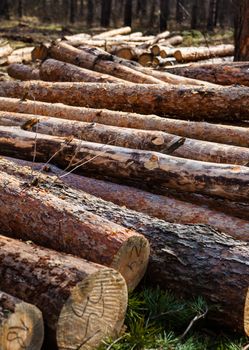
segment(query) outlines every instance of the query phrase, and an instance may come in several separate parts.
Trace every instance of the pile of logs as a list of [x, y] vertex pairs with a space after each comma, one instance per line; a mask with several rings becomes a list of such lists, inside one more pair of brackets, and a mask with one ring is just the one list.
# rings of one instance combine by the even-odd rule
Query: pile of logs
[[[181, 39], [165, 33], [150, 37], [132, 33], [128, 27], [90, 37], [85, 34], [66, 36], [63, 40], [38, 46], [30, 52], [37, 65], [9, 64], [8, 72], [12, 79], [0, 83], [0, 347], [5, 349], [41, 349], [46, 324], [45, 341], [53, 344], [53, 349], [94, 349], [107, 337], [117, 337], [123, 326], [127, 304], [127, 291], [134, 289], [146, 273], [145, 282], [159, 285], [185, 297], [202, 296], [212, 305], [208, 313], [209, 318], [224, 327], [249, 335], [249, 123], [249, 110], [248, 63], [192, 64], [181, 65], [162, 71], [128, 60], [135, 58], [131, 55], [124, 58], [119, 52], [128, 48], [122, 43], [129, 43], [133, 50], [154, 50], [161, 55], [166, 45], [179, 44]], [[190, 57], [207, 57], [207, 50], [175, 50], [181, 61], [190, 62]], [[216, 56], [221, 48], [216, 47], [209, 55]], [[233, 55], [231, 46], [224, 55]]]

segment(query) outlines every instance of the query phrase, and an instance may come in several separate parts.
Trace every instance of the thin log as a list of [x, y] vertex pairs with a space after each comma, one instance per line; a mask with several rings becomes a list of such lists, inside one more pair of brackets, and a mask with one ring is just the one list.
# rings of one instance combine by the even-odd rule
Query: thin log
[[154, 113], [163, 116], [176, 116], [181, 119], [216, 121], [223, 120], [244, 120], [248, 119], [249, 111], [249, 89], [246, 87], [222, 87], [218, 86], [214, 88], [195, 86], [179, 86], [172, 85], [124, 84], [72, 83], [68, 83], [35, 81], [25, 82], [12, 81], [8, 82], [0, 82], [0, 96], [4, 97], [27, 98], [51, 103], [59, 102], [71, 105], [80, 106], [85, 106], [97, 108], [107, 108], [115, 110], [148, 114]]
[[25, 81], [30, 80], [39, 80], [40, 78], [40, 70], [36, 68], [32, 68], [32, 67], [27, 65], [21, 64], [15, 63], [17, 64], [12, 64], [8, 66], [7, 71], [10, 77], [21, 80]]
[[52, 81], [57, 82], [55, 81], [66, 82], [88, 82], [109, 83], [127, 83], [127, 81], [114, 77], [110, 75], [99, 73], [91, 70], [78, 67], [77, 66], [52, 59], [48, 59], [43, 62], [40, 68], [40, 76], [42, 80], [48, 81]]
[[44, 335], [43, 317], [41, 311], [36, 307], [19, 299], [1, 291], [0, 292], [0, 339], [1, 349], [30, 350], [40, 350], [42, 346]]
[[[0, 200], [7, 204], [0, 209], [1, 213], [1, 219], [2, 233], [11, 237], [34, 241], [36, 243], [43, 246], [75, 255], [113, 268], [121, 272], [127, 283], [129, 289], [133, 290], [137, 285], [143, 276], [147, 267], [149, 252], [149, 248], [147, 240], [142, 236], [131, 230], [127, 230], [120, 226], [103, 219], [93, 214], [86, 212], [79, 207], [74, 208], [64, 202], [64, 198], [58, 198], [50, 195], [37, 187], [30, 186], [27, 182], [10, 177], [10, 179], [4, 172], [0, 182], [0, 187], [5, 189], [1, 191]], [[46, 216], [46, 222], [43, 221]]]
[[[249, 246], [247, 242], [236, 241], [229, 236], [216, 231], [205, 225], [188, 225], [172, 224], [102, 200], [78, 190], [76, 191], [65, 186], [63, 193], [66, 197], [65, 201], [69, 201], [75, 207], [79, 206], [100, 215], [105, 218], [121, 224], [129, 229], [134, 228], [149, 239], [152, 247], [147, 278], [147, 283], [158, 284], [163, 288], [172, 289], [174, 293], [190, 297], [194, 295], [203, 297], [217, 308], [211, 308], [207, 315], [224, 326], [228, 326], [235, 330], [243, 332], [244, 326], [248, 333], [248, 313], [244, 311], [245, 304], [248, 303], [247, 296], [249, 281], [248, 263], [249, 259]], [[50, 191], [55, 195], [60, 196], [62, 192], [60, 186], [50, 186]], [[44, 188], [50, 182], [49, 178], [44, 184]]]
[[207, 122], [195, 122], [166, 118], [162, 118], [155, 115], [141, 115], [133, 113], [119, 112], [104, 110], [70, 106], [54, 103], [54, 104], [43, 102], [0, 97], [0, 110], [5, 111], [49, 116], [59, 118], [74, 120], [91, 123], [97, 123], [114, 126], [138, 129], [163, 131], [185, 137], [238, 146], [249, 147], [249, 129], [244, 127], [206, 123]]
[[141, 48], [150, 48], [148, 47], [152, 46], [161, 40], [163, 40], [169, 37], [170, 36], [170, 32], [169, 31], [166, 31], [162, 32], [158, 34], [151, 40], [150, 40], [142, 45]]
[[46, 162], [52, 157], [51, 162], [64, 168], [69, 167], [73, 162], [78, 165], [78, 170], [86, 174], [108, 178], [114, 178], [120, 181], [138, 183], [142, 180], [148, 187], [152, 186], [159, 189], [163, 186], [187, 192], [193, 192], [221, 197], [237, 201], [243, 201], [248, 202], [249, 188], [249, 168], [244, 166], [224, 164], [209, 163], [174, 157], [156, 152], [137, 150], [81, 141], [77, 139], [70, 140], [48, 135], [38, 134], [13, 127], [1, 127], [0, 128], [0, 149], [1, 155], [9, 156], [22, 159], [33, 160], [34, 145], [36, 145], [36, 161]]
[[160, 40], [159, 43], [160, 45], [167, 46], [173, 46], [182, 44], [183, 40], [183, 37], [180, 35], [176, 35], [169, 38], [164, 39], [166, 40]]
[[56, 339], [59, 350], [70, 349], [79, 349], [83, 346], [87, 349], [96, 349], [106, 336], [117, 336], [123, 324], [127, 302], [127, 290], [124, 279], [117, 271], [71, 256], [2, 236], [0, 236], [0, 289], [26, 301], [34, 304], [42, 311], [44, 319], [52, 335]]
[[0, 125], [5, 126], [18, 126], [26, 130], [37, 131], [37, 123], [39, 123], [38, 129], [39, 133], [57, 136], [73, 136], [81, 140], [106, 144], [112, 144], [116, 146], [125, 147], [136, 149], [149, 150], [165, 153], [184, 158], [217, 163], [238, 164], [243, 165], [247, 163], [249, 159], [249, 148], [239, 147], [185, 138], [182, 145], [174, 150], [170, 151], [172, 145], [183, 139], [181, 137], [168, 133], [157, 131], [151, 131], [116, 127], [93, 123], [88, 123], [44, 116], [0, 111]]
[[92, 38], [95, 39], [95, 38], [100, 39], [104, 38], [104, 39], [108, 37], [113, 37], [118, 35], [129, 34], [131, 33], [131, 27], [127, 26], [125, 27], [123, 27], [106, 31], [102, 33], [94, 35]]

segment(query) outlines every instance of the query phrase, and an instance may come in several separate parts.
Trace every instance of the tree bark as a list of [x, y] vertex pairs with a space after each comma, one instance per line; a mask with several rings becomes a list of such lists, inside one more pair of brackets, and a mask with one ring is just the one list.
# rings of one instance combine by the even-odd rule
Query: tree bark
[[124, 25], [127, 26], [131, 26], [132, 24], [132, 0], [125, 0], [124, 11]]
[[0, 96], [5, 97], [27, 98], [38, 101], [51, 102], [53, 103], [58, 102], [78, 106], [85, 106], [97, 108], [107, 108], [115, 110], [148, 114], [155, 114], [163, 116], [167, 115], [190, 120], [205, 120], [209, 121], [236, 120], [244, 120], [248, 119], [249, 105], [249, 89], [246, 87], [223, 87], [209, 88], [198, 86], [183, 86], [167, 85], [127, 84], [69, 83], [33, 81], [27, 82], [10, 81], [8, 82], [0, 82]]
[[234, 60], [237, 61], [248, 61], [249, 59], [249, 41], [248, 37], [249, 33], [249, 0], [235, 0], [237, 1], [233, 1], [235, 14], [235, 55]]
[[[249, 158], [249, 148], [238, 147], [210, 142], [203, 141], [187, 138], [184, 140], [178, 136], [164, 132], [140, 130], [128, 128], [121, 128], [113, 126], [107, 126], [100, 124], [75, 121], [43, 116], [0, 111], [0, 126], [17, 126], [24, 127], [34, 120], [37, 121], [33, 126], [28, 127], [28, 130], [36, 132], [37, 128], [37, 123], [39, 123], [38, 129], [38, 133], [64, 137], [73, 136], [81, 140], [106, 144], [112, 144], [116, 146], [155, 151], [165, 154], [170, 154], [178, 157], [216, 163], [238, 164], [243, 165], [247, 163]], [[174, 150], [172, 149], [173, 145], [181, 141], [184, 143]]]
[[120, 274], [112, 269], [103, 267], [72, 256], [60, 253], [12, 239], [0, 235], [0, 287], [4, 292], [12, 293], [17, 297], [34, 304], [41, 310], [45, 321], [57, 343], [59, 350], [70, 348], [79, 349], [84, 344], [89, 349], [96, 349], [106, 336], [116, 336], [123, 324], [127, 302], [127, 289], [124, 280]]
[[128, 182], [132, 181], [137, 186], [141, 181], [149, 187], [151, 186], [159, 189], [164, 186], [186, 192], [193, 192], [226, 198], [237, 201], [243, 201], [248, 202], [249, 188], [249, 168], [243, 166], [224, 164], [208, 163], [174, 157], [155, 152], [130, 149], [82, 141], [75, 139], [70, 142], [65, 139], [53, 136], [40, 134], [36, 137], [34, 133], [9, 127], [1, 127], [0, 136], [1, 154], [8, 156], [29, 160], [33, 160], [34, 141], [36, 145], [36, 161], [46, 162], [52, 157], [51, 162], [64, 168], [71, 167], [72, 162], [78, 165], [78, 171], [96, 176], [108, 178], [113, 178], [119, 181]]
[[[197, 296], [202, 296], [218, 308], [209, 311], [209, 317], [235, 330], [243, 331], [244, 322], [248, 321], [248, 311], [244, 312], [244, 307], [248, 300], [247, 294], [249, 282], [248, 262], [249, 258], [249, 243], [236, 241], [229, 236], [216, 231], [204, 225], [190, 225], [172, 224], [113, 204], [87, 194], [66, 187], [67, 199], [75, 207], [80, 206], [89, 211], [93, 211], [105, 218], [120, 224], [130, 229], [134, 228], [149, 239], [152, 249], [146, 283], [158, 284], [163, 288], [171, 289], [175, 293], [190, 297]], [[61, 189], [56, 186], [51, 186], [50, 190], [53, 195], [61, 195]], [[248, 332], [248, 325], [245, 330]]]
[[112, 0], [105, 0], [101, 2], [101, 23], [100, 23], [102, 27], [109, 27], [110, 25], [110, 19], [112, 3]]
[[30, 66], [22, 64], [12, 64], [8, 66], [7, 71], [9, 76], [16, 79], [25, 81], [28, 80], [39, 80], [40, 78], [40, 70], [36, 68], [33, 68]]
[[160, 32], [165, 31], [168, 27], [168, 22], [170, 10], [170, 5], [169, 0], [160, 0], [160, 20], [159, 24]]
[[93, 0], [87, 0], [87, 26], [89, 27], [93, 26], [92, 25], [94, 14], [94, 9]]
[[[43, 189], [34, 188], [26, 189], [26, 183], [15, 178], [13, 176], [9, 177], [4, 172], [1, 180], [0, 187], [5, 188], [0, 195], [0, 201], [7, 204], [0, 209], [1, 213], [1, 217], [2, 233], [11, 237], [34, 241], [35, 243], [68, 253], [108, 266], [112, 267], [121, 272], [125, 279], [130, 290], [134, 289], [144, 275], [148, 260], [149, 250], [148, 242], [134, 231], [127, 231], [122, 227], [83, 210], [70, 207], [69, 203], [63, 203], [64, 199], [58, 198], [45, 193]], [[46, 222], [44, 222], [44, 217], [46, 217]], [[2, 217], [7, 214], [6, 218]], [[139, 252], [136, 256], [135, 252]]]
[[141, 115], [133, 113], [117, 112], [109, 110], [85, 108], [69, 106], [56, 103], [52, 104], [44, 102], [24, 100], [0, 97], [0, 110], [4, 111], [20, 113], [35, 114], [84, 122], [93, 123], [97, 123], [124, 128], [130, 128], [146, 130], [153, 130], [169, 132], [180, 136], [226, 144], [245, 147], [249, 147], [249, 129], [244, 127], [206, 123], [207, 122], [195, 122], [166, 118], [161, 118], [155, 115]]
[[174, 56], [178, 62], [188, 62], [206, 59], [213, 57], [219, 57], [230, 56], [234, 54], [234, 46], [232, 45], [216, 45], [218, 46], [203, 47], [199, 47], [193, 48], [195, 47], [185, 48], [179, 48], [176, 52], [175, 50]]
[[43, 341], [44, 333], [43, 319], [41, 311], [33, 305], [23, 302], [23, 301], [8, 294], [0, 291], [0, 339], [1, 349], [11, 349], [20, 350], [24, 349], [28, 350], [41, 349]]
[[78, 67], [72, 64], [66, 63], [52, 59], [48, 59], [43, 62], [40, 68], [40, 76], [42, 80], [48, 81], [52, 81], [57, 82], [55, 81], [66, 82], [88, 82], [109, 83], [127, 83], [127, 80], [123, 80], [112, 76], [111, 75], [99, 73], [91, 70]]

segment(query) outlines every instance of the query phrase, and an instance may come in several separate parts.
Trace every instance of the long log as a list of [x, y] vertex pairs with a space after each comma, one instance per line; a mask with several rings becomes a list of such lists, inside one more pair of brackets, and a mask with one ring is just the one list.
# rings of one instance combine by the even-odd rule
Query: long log
[[22, 64], [17, 64], [19, 63], [15, 64], [12, 64], [8, 66], [7, 71], [10, 77], [21, 80], [25, 81], [30, 80], [39, 80], [40, 78], [40, 73], [39, 69], [35, 68], [33, 68], [30, 66]]
[[[31, 168], [33, 169], [32, 176], [42, 179], [43, 183], [51, 184], [55, 181], [53, 177], [48, 175], [55, 175], [64, 183], [71, 187], [88, 193], [92, 195], [103, 199], [109, 201], [122, 207], [124, 206], [130, 209], [164, 220], [168, 222], [184, 224], [206, 224], [212, 227], [228, 234], [237, 239], [249, 241], [249, 222], [215, 210], [208, 209], [206, 204], [198, 205], [181, 200], [176, 199], [172, 196], [168, 196], [157, 195], [132, 187], [86, 177], [73, 174], [69, 174], [65, 177], [63, 170], [51, 165], [45, 167], [45, 163], [34, 163], [27, 161], [16, 159], [7, 160], [0, 157], [0, 168], [11, 175], [19, 176], [22, 178], [30, 179]], [[41, 175], [41, 170], [44, 173]]]
[[[81, 140], [118, 146], [136, 149], [149, 150], [165, 153], [184, 158], [217, 163], [238, 164], [243, 165], [247, 163], [249, 159], [249, 148], [239, 147], [203, 141], [187, 138], [183, 139], [178, 136], [164, 132], [158, 131], [139, 130], [128, 128], [122, 128], [93, 123], [88, 123], [44, 116], [0, 111], [0, 126], [17, 126], [34, 132], [38, 129], [39, 133], [57, 136], [73, 136]], [[172, 149], [173, 145], [179, 142], [183, 142], [176, 149]]]
[[64, 168], [69, 167], [73, 163], [78, 165], [78, 170], [86, 174], [94, 174], [94, 176], [113, 178], [119, 181], [130, 182], [130, 181], [138, 186], [141, 181], [149, 187], [151, 186], [159, 189], [163, 186], [188, 192], [196, 192], [202, 194], [212, 195], [237, 201], [248, 201], [249, 189], [249, 168], [244, 166], [224, 164], [209, 163], [174, 157], [156, 152], [137, 150], [88, 142], [76, 139], [65, 139], [54, 136], [39, 134], [11, 127], [1, 127], [0, 128], [0, 151], [1, 155], [9, 156], [22, 159], [33, 160], [34, 145], [36, 150], [36, 161], [47, 162], [49, 158], [55, 165], [57, 164]]
[[44, 334], [43, 318], [40, 310], [36, 306], [32, 305], [1, 291], [0, 292], [0, 343], [1, 349], [6, 350], [10, 349], [17, 350], [40, 350], [42, 346]]
[[18, 49], [15, 50], [8, 56], [7, 63], [10, 64], [24, 63], [31, 62], [32, 58], [32, 52], [34, 49], [34, 47], [26, 47]]
[[71, 105], [92, 107], [97, 108], [108, 108], [114, 110], [124, 111], [148, 114], [154, 113], [163, 116], [167, 115], [185, 119], [196, 120], [241, 120], [248, 119], [249, 107], [249, 89], [246, 87], [222, 87], [210, 88], [198, 86], [182, 86], [168, 85], [126, 84], [68, 83], [35, 81], [27, 82], [9, 81], [11, 82], [0, 82], [0, 96], [5, 97], [27, 98], [52, 103], [59, 102]]
[[52, 59], [48, 59], [43, 62], [40, 68], [40, 75], [41, 79], [46, 81], [71, 82], [88, 82], [109, 83], [127, 83], [127, 81], [111, 76], [111, 75], [99, 73], [91, 70], [78, 67], [77, 66]]
[[218, 46], [204, 47], [199, 47], [179, 48], [174, 54], [174, 56], [178, 62], [187, 62], [194, 61], [216, 57], [230, 56], [234, 54], [234, 45], [216, 45]]
[[95, 39], [95, 38], [100, 39], [104, 38], [104, 39], [108, 37], [113, 37], [118, 35], [129, 34], [131, 33], [131, 28], [130, 26], [126, 26], [124, 27], [118, 28], [110, 30], [94, 35], [92, 38]]
[[[191, 297], [196, 295], [205, 297], [211, 303], [217, 305], [217, 309], [210, 309], [209, 316], [219, 322], [223, 327], [228, 326], [236, 330], [242, 331], [245, 323], [245, 329], [248, 335], [248, 311], [244, 312], [245, 303], [248, 303], [249, 272], [248, 268], [249, 254], [248, 243], [234, 240], [229, 236], [216, 231], [204, 225], [188, 225], [172, 224], [105, 201], [78, 190], [76, 191], [64, 185], [63, 195], [65, 196], [64, 202], [68, 202], [75, 207], [80, 206], [86, 210], [93, 212], [122, 225], [130, 229], [134, 228], [148, 238], [152, 246], [147, 282], [159, 284], [163, 288], [170, 289], [179, 294]], [[54, 184], [48, 189], [54, 195], [61, 196], [61, 187]], [[51, 180], [41, 177], [39, 186], [47, 187]]]
[[34, 187], [25, 189], [26, 183], [4, 173], [1, 173], [1, 179], [0, 184], [1, 190], [0, 201], [7, 204], [1, 207], [1, 219], [2, 233], [14, 238], [31, 240], [38, 244], [54, 249], [66, 252], [116, 269], [121, 272], [125, 279], [130, 290], [134, 289], [144, 275], [148, 261], [149, 251], [148, 241], [142, 236], [131, 230], [127, 230], [120, 226], [103, 219], [93, 214], [86, 212], [79, 207], [74, 208], [64, 202], [63, 198], [58, 198]]
[[128, 128], [163, 131], [186, 137], [208, 141], [245, 147], [249, 147], [249, 129], [245, 127], [234, 126], [217, 124], [213, 124], [205, 122], [195, 122], [166, 118], [162, 118], [155, 115], [141, 115], [133, 113], [118, 112], [102, 109], [96, 109], [80, 107], [76, 107], [54, 103], [54, 104], [43, 102], [0, 97], [0, 110], [19, 113], [35, 114], [92, 123], [97, 123], [114, 126]]
[[43, 314], [45, 321], [57, 343], [59, 350], [70, 349], [96, 349], [106, 336], [117, 336], [123, 324], [127, 302], [127, 289], [124, 280], [120, 274], [114, 270], [97, 265], [75, 257], [8, 238], [0, 236], [0, 289], [12, 294], [39, 307]]
[[196, 65], [198, 64], [189, 65], [186, 67], [176, 67], [170, 68], [169, 72], [174, 74], [196, 79], [198, 79], [222, 85], [227, 85], [238, 84], [242, 85], [249, 86], [249, 62], [243, 62], [243, 64], [237, 62], [233, 62], [233, 64], [223, 64], [225, 63], [217, 64], [202, 64]]

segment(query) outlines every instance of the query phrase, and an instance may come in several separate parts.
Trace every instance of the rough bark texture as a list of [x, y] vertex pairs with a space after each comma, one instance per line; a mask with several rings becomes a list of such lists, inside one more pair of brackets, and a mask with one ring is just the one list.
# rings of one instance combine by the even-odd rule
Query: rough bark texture
[[8, 66], [7, 71], [10, 77], [21, 80], [39, 80], [40, 78], [40, 73], [39, 69], [33, 68], [30, 66], [22, 64], [12, 64]]
[[43, 342], [44, 332], [43, 319], [41, 311], [33, 305], [23, 302], [23, 301], [8, 294], [0, 291], [0, 345], [3, 350], [7, 349], [18, 350], [40, 350]]
[[202, 194], [212, 195], [237, 201], [248, 201], [249, 189], [249, 168], [244, 166], [224, 164], [208, 163], [174, 157], [156, 152], [137, 150], [82, 141], [75, 139], [62, 138], [48, 135], [37, 134], [12, 127], [0, 127], [0, 151], [1, 155], [30, 160], [33, 159], [34, 144], [36, 144], [36, 161], [46, 162], [51, 158], [51, 162], [65, 168], [70, 168], [77, 164], [78, 171], [85, 174], [92, 174], [95, 176], [114, 178], [120, 181], [128, 182], [131, 181], [135, 184], [139, 184], [141, 181], [145, 184], [159, 189], [164, 186], [186, 192], [196, 192]]
[[174, 56], [178, 62], [187, 62], [201, 60], [216, 57], [230, 56], [234, 54], [234, 46], [232, 45], [217, 45], [219, 46], [207, 47], [197, 47], [183, 48], [179, 48], [174, 54]]
[[[137, 149], [157, 151], [166, 154], [170, 154], [178, 157], [216, 163], [238, 164], [243, 165], [247, 163], [249, 159], [249, 148], [239, 147], [185, 138], [184, 143], [179, 147], [174, 150], [172, 148], [174, 144], [181, 141], [181, 137], [168, 133], [157, 131], [150, 131], [116, 127], [93, 123], [87, 123], [43, 116], [0, 111], [0, 125], [5, 126], [17, 126], [34, 132], [38, 129], [39, 133], [57, 136], [73, 136], [81, 140], [112, 145]], [[33, 121], [34, 123], [33, 127], [28, 125]]]
[[[58, 198], [49, 194], [49, 189], [44, 188], [40, 190], [29, 185], [29, 182], [21, 181], [2, 172], [0, 181], [1, 193], [0, 197], [1, 203], [6, 203], [1, 206], [1, 232], [11, 237], [34, 241], [36, 243], [51, 248], [73, 254], [104, 265], [112, 267], [120, 271], [126, 280], [129, 289], [134, 289], [143, 276], [148, 262], [149, 248], [148, 243], [142, 236], [131, 230], [127, 230], [120, 226], [105, 220], [93, 214], [86, 212], [79, 207], [75, 208], [64, 202], [63, 196]], [[140, 252], [136, 256], [135, 252]]]
[[71, 64], [51, 59], [47, 59], [40, 67], [40, 75], [42, 80], [49, 81], [72, 82], [87, 82], [110, 83], [127, 83], [127, 81], [114, 77], [110, 75], [100, 73], [87, 69], [81, 68]]
[[0, 82], [0, 96], [5, 97], [28, 98], [48, 102], [59, 102], [72, 105], [99, 108], [108, 108], [114, 110], [134, 112], [148, 114], [154, 113], [162, 116], [167, 115], [172, 115], [183, 119], [202, 120], [226, 120], [230, 119], [235, 120], [241, 120], [248, 119], [249, 109], [249, 88], [245, 87], [221, 87], [211, 88], [188, 86], [183, 86], [177, 87], [173, 85], [153, 85], [139, 84], [133, 85], [127, 84], [67, 83], [55, 83], [39, 81], [23, 82], [11, 81], [9, 82]]
[[210, 82], [222, 85], [227, 85], [238, 84], [242, 85], [249, 86], [249, 63], [247, 62], [241, 64], [236, 62], [232, 64], [201, 64], [199, 65], [195, 64], [185, 67], [175, 67], [169, 68], [169, 72], [178, 75]]
[[205, 122], [195, 122], [166, 118], [162, 118], [155, 115], [139, 115], [139, 114], [114, 111], [102, 109], [95, 109], [80, 107], [76, 107], [60, 104], [54, 104], [43, 102], [0, 97], [0, 110], [4, 111], [42, 115], [91, 123], [98, 123], [108, 125], [138, 129], [163, 131], [172, 133], [180, 136], [220, 143], [246, 147], [249, 147], [249, 129], [245, 127], [234, 126], [217, 124], [213, 124]]
[[235, 0], [237, 1], [233, 1], [234, 5], [235, 15], [235, 61], [248, 61], [249, 59], [249, 41], [248, 37], [249, 31], [249, 0]]
[[[129, 228], [135, 228], [149, 239], [152, 249], [149, 266], [147, 283], [158, 284], [163, 288], [171, 289], [176, 293], [187, 296], [200, 295], [206, 298], [209, 302], [218, 306], [216, 310], [210, 309], [209, 317], [236, 330], [243, 331], [243, 323], [248, 316], [244, 309], [249, 282], [249, 272], [248, 268], [249, 254], [248, 243], [237, 241], [228, 236], [203, 225], [188, 225], [172, 224], [105, 201], [85, 193], [68, 188], [65, 186], [63, 192], [72, 205], [81, 207], [97, 213], [103, 217]], [[61, 190], [56, 186], [51, 186], [50, 191], [55, 195], [61, 195]]]
[[59, 349], [81, 349], [84, 345], [86, 349], [96, 349], [103, 339], [108, 335], [115, 336], [121, 329], [124, 319], [127, 302], [127, 289], [124, 280], [120, 274], [114, 270], [91, 263], [75, 257], [8, 238], [0, 235], [0, 286], [2, 290], [33, 304], [39, 307], [43, 314], [44, 320], [55, 337], [55, 332]]

